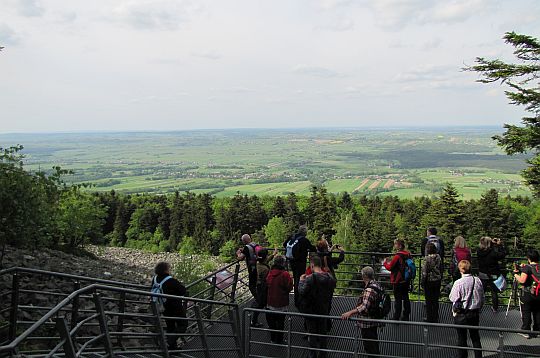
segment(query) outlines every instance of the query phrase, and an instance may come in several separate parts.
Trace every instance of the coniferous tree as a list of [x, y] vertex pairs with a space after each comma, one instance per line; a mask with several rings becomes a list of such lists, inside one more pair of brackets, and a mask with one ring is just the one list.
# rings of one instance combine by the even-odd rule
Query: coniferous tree
[[275, 199], [270, 215], [270, 217], [280, 217], [282, 218], [286, 216], [287, 211], [285, 202], [281, 196], [277, 196]]

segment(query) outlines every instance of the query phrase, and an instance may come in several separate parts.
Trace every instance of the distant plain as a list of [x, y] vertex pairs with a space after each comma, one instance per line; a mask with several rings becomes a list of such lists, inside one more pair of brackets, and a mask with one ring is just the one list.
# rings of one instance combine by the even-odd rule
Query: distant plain
[[91, 183], [90, 191], [115, 191], [127, 193], [167, 193], [178, 191], [207, 192], [220, 197], [239, 193], [253, 195], [285, 195], [291, 192], [301, 195], [309, 194], [311, 186], [323, 184], [331, 193], [347, 192], [371, 195], [396, 195], [402, 198], [439, 195], [446, 182], [453, 183], [464, 199], [479, 198], [487, 189], [496, 188], [503, 195], [531, 196], [519, 173], [525, 166], [526, 155], [506, 156], [490, 137], [503, 129], [488, 128], [370, 129], [266, 129], [210, 130], [167, 132], [128, 132], [29, 134], [0, 134], [0, 146], [5, 147], [16, 144], [23, 144], [27, 169], [49, 171], [55, 164], [75, 172], [66, 180], [76, 183]]

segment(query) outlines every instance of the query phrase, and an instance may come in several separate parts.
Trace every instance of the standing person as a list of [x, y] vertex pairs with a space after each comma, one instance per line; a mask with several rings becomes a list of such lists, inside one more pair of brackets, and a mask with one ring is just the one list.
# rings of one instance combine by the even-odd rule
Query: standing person
[[267, 310], [266, 317], [269, 327], [272, 331], [270, 333], [272, 343], [283, 344], [283, 332], [275, 332], [284, 330], [285, 314], [270, 313], [273, 312], [286, 312], [289, 306], [289, 293], [293, 287], [293, 282], [291, 277], [285, 268], [285, 258], [279, 255], [274, 257], [273, 265], [268, 273], [266, 280], [267, 286]]
[[454, 246], [452, 256], [452, 261], [450, 265], [450, 273], [452, 276], [454, 282], [460, 278], [461, 278], [461, 274], [458, 268], [458, 263], [463, 260], [467, 260], [467, 261], [471, 262], [471, 250], [467, 246], [465, 239], [461, 236], [457, 236], [454, 242]]
[[437, 236], [437, 230], [434, 226], [427, 229], [426, 236], [422, 241], [421, 246], [421, 252], [422, 256], [426, 256], [425, 248], [428, 243], [433, 243], [437, 250], [437, 252], [441, 258], [441, 271], [442, 273], [444, 268], [444, 264], [445, 248], [444, 241]]
[[494, 282], [502, 273], [499, 261], [503, 260], [506, 255], [505, 249], [500, 239], [492, 238], [484, 236], [480, 240], [477, 254], [479, 269], [479, 276], [482, 281], [484, 291], [491, 291], [492, 303], [492, 311], [497, 312], [499, 304], [498, 296], [499, 290]]
[[[173, 317], [176, 319], [165, 319], [166, 325], [168, 350], [177, 350], [178, 348], [177, 342], [178, 336], [174, 334], [185, 333], [187, 328], [188, 322], [187, 320], [180, 320], [176, 318], [186, 318], [186, 312], [181, 298], [175, 299], [168, 298], [162, 299], [164, 310], [163, 314], [167, 317]], [[176, 279], [171, 276], [171, 265], [167, 262], [158, 262], [154, 269], [155, 275], [152, 280], [152, 292], [156, 292], [165, 294], [186, 297], [187, 293], [185, 286]], [[160, 298], [155, 297], [157, 301]]]
[[522, 323], [521, 330], [531, 331], [531, 315], [532, 317], [532, 330], [536, 333], [524, 334], [520, 334], [526, 338], [530, 338], [537, 337], [540, 332], [540, 276], [539, 253], [537, 250], [529, 250], [527, 256], [528, 264], [522, 266], [514, 271], [514, 277], [519, 283], [523, 284], [523, 292], [521, 300], [522, 308]]
[[[316, 255], [320, 257], [321, 259], [323, 271], [327, 271], [331, 273], [335, 278], [335, 271], [340, 263], [344, 261], [345, 253], [343, 249], [340, 245], [334, 245], [329, 249], [328, 241], [323, 238], [317, 242], [316, 246]], [[307, 276], [312, 273], [309, 265], [305, 272]], [[339, 251], [339, 257], [333, 257], [332, 254], [337, 251]]]
[[[304, 274], [301, 276], [298, 289], [299, 295], [301, 296], [305, 306], [302, 312], [317, 315], [329, 315], [333, 293], [336, 286], [336, 280], [330, 273], [322, 270], [322, 263], [319, 256], [314, 255], [311, 260], [311, 268], [313, 273], [308, 276]], [[326, 336], [329, 325], [329, 320], [324, 318], [306, 318], [305, 321], [309, 335], [308, 340], [310, 347], [317, 350], [309, 350], [308, 358], [323, 358], [327, 356], [327, 352], [317, 349], [327, 349], [327, 340]]]
[[422, 268], [422, 283], [424, 287], [426, 304], [426, 318], [424, 321], [432, 323], [437, 323], [439, 319], [439, 302], [441, 286], [442, 274], [440, 270], [440, 263], [441, 259], [433, 243], [428, 243], [425, 248], [426, 252], [425, 262]]
[[289, 264], [289, 267], [293, 273], [294, 283], [294, 294], [295, 306], [298, 307], [299, 299], [298, 290], [298, 286], [300, 278], [306, 271], [306, 264], [308, 252], [316, 252], [315, 248], [306, 237], [307, 233], [307, 225], [301, 225], [297, 233], [288, 239], [283, 244], [283, 246], [286, 250], [286, 257]]
[[[453, 304], [454, 324], [458, 325], [479, 326], [480, 312], [484, 302], [484, 293], [482, 284], [480, 279], [471, 275], [471, 265], [469, 261], [463, 260], [458, 263], [458, 268], [463, 276], [455, 282], [450, 293], [449, 298]], [[467, 329], [463, 328], [457, 328], [458, 340], [458, 346], [466, 349], [459, 349], [459, 358], [465, 358], [468, 356], [467, 351]], [[482, 348], [478, 329], [468, 329], [470, 338], [474, 348], [480, 349]], [[474, 350], [474, 357], [479, 358], [483, 356], [481, 350]]]
[[[255, 302], [258, 304], [254, 308], [263, 309], [267, 306], [267, 284], [266, 279], [270, 268], [269, 263], [278, 253], [276, 248], [273, 253], [274, 254], [268, 255], [268, 249], [264, 248], [259, 251], [258, 255], [256, 267], [257, 272], [256, 291], [257, 293]], [[251, 322], [251, 326], [256, 327], [262, 327], [262, 324], [258, 323], [259, 312], [254, 312], [252, 318]]]
[[[392, 283], [395, 302], [394, 303], [394, 313], [392, 319], [397, 320], [408, 321], [410, 316], [411, 308], [409, 297], [409, 286], [410, 282], [406, 281], [405, 278], [406, 260], [410, 258], [410, 252], [405, 249], [405, 242], [401, 239], [396, 239], [394, 242], [394, 248], [396, 252], [392, 259], [386, 258], [383, 264], [386, 269], [390, 271], [390, 283]], [[402, 314], [402, 308], [403, 306], [403, 316]]]
[[[362, 280], [364, 281], [365, 287], [362, 296], [360, 296], [357, 303], [357, 307], [341, 315], [341, 319], [348, 319], [353, 315], [357, 315], [361, 318], [375, 319], [373, 318], [372, 313], [376, 307], [377, 303], [380, 299], [380, 295], [385, 291], [382, 287], [375, 279], [375, 273], [372, 267], [366, 266], [361, 271]], [[363, 344], [365, 352], [368, 356], [372, 355], [379, 356], [380, 352], [378, 340], [378, 328], [384, 324], [377, 322], [370, 322], [360, 321], [358, 324], [363, 340]]]
[[241, 238], [242, 243], [244, 244], [244, 248], [239, 248], [236, 253], [238, 260], [243, 260], [245, 259], [248, 272], [248, 286], [251, 293], [255, 300], [257, 296], [256, 290], [257, 276], [257, 271], [256, 267], [257, 261], [257, 250], [259, 245], [253, 242], [251, 236], [248, 234], [244, 234]]

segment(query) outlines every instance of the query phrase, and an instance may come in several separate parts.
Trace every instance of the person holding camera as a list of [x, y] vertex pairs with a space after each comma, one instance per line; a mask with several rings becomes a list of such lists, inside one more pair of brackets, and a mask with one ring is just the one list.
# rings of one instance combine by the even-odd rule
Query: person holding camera
[[496, 280], [501, 276], [502, 272], [500, 265], [500, 261], [504, 259], [506, 255], [506, 251], [502, 242], [500, 239], [485, 236], [480, 239], [477, 255], [479, 268], [479, 278], [481, 279], [484, 291], [491, 291], [492, 303], [492, 310], [497, 313], [499, 305], [498, 295], [499, 290], [495, 283]]
[[[344, 261], [345, 253], [343, 247], [337, 244], [336, 244], [329, 248], [328, 242], [324, 237], [316, 243], [316, 253], [321, 259], [323, 271], [330, 272], [335, 277], [335, 271], [340, 263]], [[308, 275], [312, 273], [309, 265], [305, 273]], [[332, 254], [337, 251], [339, 251], [339, 257], [333, 257]]]
[[515, 280], [523, 285], [523, 293], [521, 298], [522, 310], [522, 323], [521, 330], [531, 331], [531, 315], [532, 317], [532, 331], [539, 333], [519, 334], [527, 338], [527, 339], [537, 337], [540, 332], [540, 277], [539, 252], [536, 250], [529, 250], [527, 256], [528, 264], [524, 265], [520, 267], [516, 265], [514, 272], [514, 276]]

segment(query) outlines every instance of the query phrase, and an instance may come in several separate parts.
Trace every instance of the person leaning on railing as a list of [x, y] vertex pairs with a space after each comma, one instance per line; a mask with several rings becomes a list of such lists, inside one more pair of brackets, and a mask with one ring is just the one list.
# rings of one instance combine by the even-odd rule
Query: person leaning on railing
[[[519, 283], [523, 284], [523, 293], [521, 298], [522, 310], [522, 330], [531, 331], [531, 315], [533, 319], [532, 331], [536, 332], [540, 332], [540, 277], [539, 252], [536, 250], [529, 250], [527, 256], [528, 264], [515, 267], [514, 273], [514, 277]], [[526, 338], [533, 338], [537, 337], [539, 333], [532, 333], [528, 334], [520, 334]]]
[[491, 290], [492, 304], [492, 311], [497, 312], [499, 304], [498, 296], [499, 290], [494, 283], [501, 274], [502, 273], [499, 261], [504, 259], [506, 255], [506, 251], [502, 242], [500, 239], [487, 237], [483, 236], [480, 240], [477, 252], [479, 271], [479, 277], [481, 280], [485, 291]]
[[[455, 281], [449, 296], [450, 301], [453, 303], [452, 310], [454, 317], [454, 324], [458, 325], [473, 326], [479, 326], [480, 312], [484, 302], [484, 293], [482, 284], [480, 279], [471, 275], [471, 264], [468, 260], [463, 260], [458, 263], [458, 268], [463, 277]], [[478, 329], [468, 329], [471, 340], [474, 348], [479, 349], [474, 351], [475, 358], [482, 357], [480, 336]], [[467, 347], [467, 329], [461, 328], [457, 329], [459, 347]], [[460, 349], [458, 357], [465, 358], [468, 356], [466, 349]]]
[[[370, 319], [374, 318], [370, 314], [374, 309], [380, 293], [385, 291], [380, 284], [375, 279], [375, 273], [372, 267], [368, 266], [361, 269], [362, 280], [363, 280], [366, 288], [364, 290], [362, 296], [360, 296], [357, 303], [357, 307], [342, 314], [341, 319], [349, 319], [352, 315], [357, 315], [361, 318], [366, 318]], [[378, 327], [383, 326], [382, 322], [375, 322], [359, 321], [358, 326], [360, 329], [361, 335], [364, 340], [363, 343], [364, 349], [367, 354], [378, 355], [380, 354], [378, 339]]]

